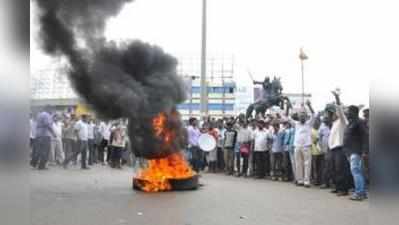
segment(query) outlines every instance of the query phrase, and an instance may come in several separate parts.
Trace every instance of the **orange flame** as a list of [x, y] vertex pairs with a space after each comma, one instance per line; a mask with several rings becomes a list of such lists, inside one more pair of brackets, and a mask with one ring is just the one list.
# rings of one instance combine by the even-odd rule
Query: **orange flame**
[[[195, 173], [185, 159], [182, 153], [178, 152], [161, 159], [148, 160], [148, 164], [147, 168], [140, 170], [137, 174], [135, 179], [139, 181], [139, 185], [143, 191], [150, 192], [167, 191], [172, 189], [169, 179], [186, 179], [191, 177], [195, 175]], [[153, 119], [152, 123], [154, 130], [155, 135], [162, 140], [168, 146], [175, 137], [175, 132], [167, 127], [167, 116], [165, 113], [161, 113]]]

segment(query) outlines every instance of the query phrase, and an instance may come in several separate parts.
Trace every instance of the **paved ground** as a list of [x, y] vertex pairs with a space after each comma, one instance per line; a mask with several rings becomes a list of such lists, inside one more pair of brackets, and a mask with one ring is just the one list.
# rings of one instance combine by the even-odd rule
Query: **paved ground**
[[368, 225], [368, 202], [353, 202], [344, 197], [338, 198], [324, 190], [299, 188], [287, 183], [230, 177], [222, 175], [204, 174], [201, 181], [204, 185], [200, 190], [187, 192], [151, 193], [136, 192], [131, 189], [132, 169], [116, 170], [101, 166], [97, 166], [88, 171], [83, 171], [74, 168], [67, 170], [52, 167], [49, 171], [31, 170], [31, 221], [33, 225], [160, 225], [284, 225]]

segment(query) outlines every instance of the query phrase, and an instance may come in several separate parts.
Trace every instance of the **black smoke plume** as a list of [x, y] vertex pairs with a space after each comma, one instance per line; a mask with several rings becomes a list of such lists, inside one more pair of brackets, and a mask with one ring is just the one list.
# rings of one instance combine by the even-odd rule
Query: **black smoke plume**
[[[185, 137], [179, 116], [175, 109], [176, 104], [183, 102], [185, 98], [183, 83], [176, 73], [177, 60], [164, 52], [161, 48], [138, 41], [120, 43], [106, 42], [103, 34], [107, 19], [118, 14], [126, 3], [133, 2], [131, 0], [36, 0], [39, 7], [40, 37], [42, 47], [46, 53], [55, 57], [65, 57], [69, 64], [68, 75], [74, 89], [99, 116], [106, 119], [129, 118], [129, 135], [135, 154], [148, 158], [159, 158], [181, 149]], [[176, 138], [167, 148], [161, 139], [155, 135], [152, 124], [153, 118], [163, 112], [168, 116], [168, 127], [176, 131]]]

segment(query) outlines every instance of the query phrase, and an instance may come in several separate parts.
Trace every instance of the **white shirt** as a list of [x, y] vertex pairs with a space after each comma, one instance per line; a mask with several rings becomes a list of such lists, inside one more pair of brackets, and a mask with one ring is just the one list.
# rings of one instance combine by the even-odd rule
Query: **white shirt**
[[252, 137], [251, 131], [249, 129], [242, 127], [240, 127], [238, 131], [237, 138], [237, 142], [239, 143], [243, 143], [250, 142], [252, 138], [251, 135]]
[[309, 120], [308, 120], [303, 124], [297, 121], [295, 121], [295, 129], [294, 146], [297, 147], [309, 147], [312, 145], [312, 141], [311, 137], [314, 119], [314, 115], [313, 114]]
[[338, 147], [342, 147], [343, 146], [344, 132], [347, 122], [347, 120], [343, 112], [343, 110], [342, 106], [338, 106], [337, 109], [337, 114], [339, 118], [333, 122], [330, 132], [328, 143], [329, 149], [333, 149]]
[[269, 131], [265, 129], [259, 130], [259, 129], [254, 132], [254, 151], [260, 152], [261, 151], [266, 151], [267, 149], [267, 140], [269, 137]]
[[78, 139], [82, 141], [87, 141], [88, 139], [88, 124], [84, 122], [81, 120], [80, 120], [75, 124], [74, 129], [78, 131]]
[[94, 139], [94, 131], [95, 125], [93, 123], [89, 123], [88, 126], [88, 139]]
[[54, 138], [58, 140], [62, 139], [62, 131], [63, 123], [59, 121], [58, 122], [54, 122], [52, 126], [53, 128], [53, 130], [56, 136]]
[[111, 131], [111, 127], [110, 125], [103, 122], [101, 122], [100, 127], [100, 131], [104, 139], [108, 141], [110, 140]]

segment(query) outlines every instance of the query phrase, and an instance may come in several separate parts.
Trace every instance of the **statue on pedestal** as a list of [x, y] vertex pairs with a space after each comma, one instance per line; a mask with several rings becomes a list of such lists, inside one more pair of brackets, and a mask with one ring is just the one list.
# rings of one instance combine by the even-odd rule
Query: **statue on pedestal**
[[252, 83], [262, 85], [263, 89], [260, 98], [258, 99], [252, 104], [247, 108], [246, 117], [247, 119], [251, 117], [254, 109], [256, 113], [256, 116], [260, 116], [264, 117], [265, 112], [271, 107], [279, 105], [282, 110], [284, 107], [284, 102], [286, 99], [289, 103], [288, 97], [284, 96], [282, 93], [283, 88], [281, 84], [280, 78], [274, 77], [272, 81], [270, 81], [270, 77], [266, 76], [263, 82], [255, 81]]

